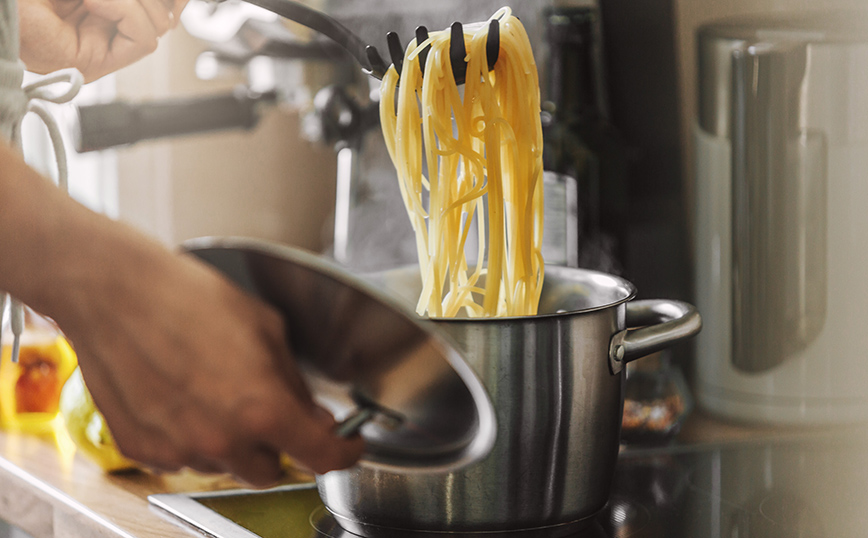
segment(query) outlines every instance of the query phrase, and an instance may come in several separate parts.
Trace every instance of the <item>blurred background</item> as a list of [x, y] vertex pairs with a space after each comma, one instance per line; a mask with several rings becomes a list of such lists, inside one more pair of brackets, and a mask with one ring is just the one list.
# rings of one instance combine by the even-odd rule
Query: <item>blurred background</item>
[[[91, 163], [73, 178], [75, 192], [89, 204], [133, 223], [171, 245], [201, 235], [237, 234], [271, 238], [321, 252], [331, 249], [337, 162], [334, 141], [304, 133], [304, 119], [312, 110], [315, 93], [330, 83], [347, 81], [354, 64], [298, 60], [283, 68], [282, 87], [294, 88], [295, 94], [262, 111], [260, 124], [248, 131], [236, 130], [139, 143], [127, 148], [83, 155], [82, 161], [104, 161], [99, 166]], [[862, 7], [862, 0], [645, 0], [600, 0], [602, 57], [601, 99], [627, 162], [625, 196], [628, 204], [616, 268], [637, 284], [642, 295], [690, 297], [688, 222], [692, 205], [692, 140], [689, 129], [697, 114], [695, 33], [700, 24], [726, 16], [781, 11]], [[101, 82], [79, 100], [84, 103], [120, 99], [132, 102], [216, 94], [249, 82], [250, 64], [222, 70], [209, 81], [197, 77], [197, 60], [213, 46], [182, 28], [164, 38], [155, 54]], [[306, 2], [331, 14], [384, 51], [386, 30], [397, 30], [406, 43], [418, 23], [437, 30], [456, 20], [484, 20], [504, 3], [500, 1], [363, 1], [321, 0]], [[544, 11], [553, 6], [596, 5], [588, 1], [561, 2], [525, 0], [511, 7], [529, 30], [539, 62], [547, 57]], [[367, 80], [353, 73], [351, 91], [361, 95]], [[305, 29], [291, 27], [301, 40], [310, 38]], [[547, 64], [540, 63], [540, 76], [545, 86]], [[221, 21], [210, 21], [213, 35]], [[204, 16], [197, 27], [209, 27]]]

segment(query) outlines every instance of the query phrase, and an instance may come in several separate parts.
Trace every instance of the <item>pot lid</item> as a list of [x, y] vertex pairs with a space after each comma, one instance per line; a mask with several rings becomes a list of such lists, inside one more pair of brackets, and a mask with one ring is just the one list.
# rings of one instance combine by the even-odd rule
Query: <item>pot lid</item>
[[242, 238], [204, 238], [186, 242], [183, 248], [217, 269], [240, 287], [280, 310], [286, 322], [288, 343], [317, 401], [336, 415], [339, 431], [346, 436], [358, 430], [367, 443], [361, 463], [395, 471], [451, 471], [484, 458], [492, 448], [497, 427], [493, 407], [483, 385], [452, 345], [434, 327], [368, 283], [320, 257], [298, 249], [261, 240]]

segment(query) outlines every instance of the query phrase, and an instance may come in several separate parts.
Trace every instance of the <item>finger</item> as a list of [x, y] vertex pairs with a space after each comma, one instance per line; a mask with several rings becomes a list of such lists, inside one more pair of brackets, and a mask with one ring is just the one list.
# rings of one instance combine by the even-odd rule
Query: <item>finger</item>
[[[281, 370], [293, 396], [302, 408], [300, 421], [293, 421], [298, 430], [294, 433], [288, 430], [277, 431], [273, 440], [279, 448], [295, 455], [313, 471], [323, 473], [329, 470], [342, 469], [350, 466], [356, 462], [364, 450], [364, 441], [358, 436], [348, 439], [334, 435], [336, 424], [334, 418], [328, 411], [315, 403], [294, 361], [284, 346], [282, 350]], [[303, 428], [310, 428], [311, 436], [306, 436]], [[308, 420], [310, 425], [302, 426]], [[306, 445], [306, 440], [310, 441], [310, 445]]]
[[314, 472], [322, 474], [327, 471], [349, 467], [358, 460], [364, 448], [364, 443], [360, 437], [345, 439], [334, 435], [335, 422], [333, 416], [326, 410], [316, 405], [286, 346], [283, 328], [283, 318], [278, 315], [271, 319], [266, 319], [263, 325], [270, 328], [268, 341], [273, 354], [277, 357], [279, 371], [283, 374], [281, 382], [272, 386], [269, 393], [272, 403], [263, 405], [261, 409], [248, 409], [253, 415], [245, 422], [252, 427], [249, 433], [266, 440], [279, 450], [287, 453]]
[[275, 485], [283, 477], [283, 471], [280, 464], [280, 456], [276, 450], [261, 445], [259, 446], [250, 446], [239, 449], [226, 463], [227, 470], [238, 479], [256, 488], [263, 488]]
[[226, 431], [226, 424], [219, 422], [214, 410], [201, 407], [194, 401], [190, 401], [177, 416], [174, 420], [166, 425], [166, 433], [171, 442], [176, 446], [183, 447], [182, 452], [188, 455], [187, 461], [201, 465], [207, 463], [208, 467], [204, 468], [202, 472], [228, 472], [225, 464], [221, 464], [233, 456], [232, 435]]
[[331, 471], [345, 469], [351, 467], [358, 462], [364, 451], [365, 445], [364, 441], [360, 436], [356, 435], [348, 438], [336, 437], [328, 437], [323, 445], [312, 457], [298, 458], [293, 459], [296, 466], [304, 472], [315, 474], [324, 474]]
[[335, 420], [328, 411], [317, 406], [311, 407], [302, 404], [290, 396], [280, 407], [289, 419], [283, 421], [279, 427], [269, 428], [265, 436], [273, 446], [291, 455], [296, 460], [315, 473], [322, 474], [331, 470], [347, 468], [356, 462], [364, 450], [364, 442], [360, 437], [346, 438], [339, 437], [334, 434]]
[[148, 47], [130, 41], [118, 35], [113, 28], [110, 35], [102, 36], [98, 35], [103, 32], [98, 29], [94, 29], [88, 32], [80, 32], [80, 45], [79, 53], [73, 66], [81, 72], [86, 82], [91, 82], [130, 64], [148, 55], [152, 50]]
[[237, 438], [250, 440], [273, 447], [278, 451], [284, 451], [302, 464], [317, 472], [321, 472], [325, 466], [317, 457], [323, 433], [328, 427], [327, 423], [320, 423], [312, 417], [312, 409], [309, 404], [303, 404], [288, 391], [286, 385], [272, 375], [259, 378], [255, 385], [257, 391], [238, 395], [228, 412], [233, 418]]
[[262, 325], [269, 328], [268, 332], [265, 336], [272, 354], [276, 359], [278, 371], [282, 373], [285, 383], [300, 402], [313, 408], [313, 398], [306, 384], [300, 374], [295, 361], [287, 346], [290, 338], [285, 328], [284, 318], [274, 310], [268, 310]]
[[229, 472], [226, 466], [217, 463], [203, 458], [194, 456], [188, 463], [189, 468], [199, 473], [206, 474], [221, 474]]
[[[189, 388], [175, 385], [162, 378], [154, 377], [150, 368], [144, 367], [146, 360], [137, 360], [126, 367], [126, 374], [134, 383], [116, 383], [117, 401], [114, 405], [121, 406], [130, 413], [135, 413], [137, 426], [151, 432], [153, 437], [161, 439], [174, 459], [167, 463], [174, 465], [188, 465], [194, 460], [217, 462], [227, 459], [231, 455], [233, 439], [227, 431], [229, 426], [219, 407], [214, 405], [207, 392], [203, 394]], [[161, 468], [170, 468], [164, 463]]]
[[[88, 7], [94, 16], [88, 18], [98, 20], [88, 25], [82, 24], [79, 30], [79, 38], [81, 46], [81, 69], [87, 80], [91, 80], [130, 64], [152, 52], [157, 49], [159, 33], [142, 5], [136, 0], [85, 0]], [[106, 29], [99, 24], [99, 19], [114, 23], [114, 33], [106, 39]], [[99, 54], [100, 47], [108, 47], [104, 55]]]
[[140, 423], [136, 413], [130, 411], [123, 399], [114, 388], [113, 382], [104, 370], [86, 360], [81, 364], [81, 359], [86, 357], [79, 353], [82, 374], [94, 400], [96, 406], [103, 416], [119, 451], [127, 457], [145, 466], [162, 471], [171, 472], [177, 471], [186, 465], [186, 457], [176, 450], [164, 434]]
[[[98, 17], [115, 23], [120, 35], [134, 41], [141, 42], [158, 37], [157, 27], [151, 20], [144, 3], [137, 0], [84, 0], [84, 4], [91, 13]], [[149, 0], [148, 3], [160, 0]]]
[[110, 68], [104, 67], [109, 51], [109, 45], [117, 33], [113, 23], [90, 16], [79, 28], [79, 46], [73, 65], [82, 73], [88, 82], [111, 72]]
[[156, 30], [158, 35], [163, 35], [169, 30], [174, 27], [174, 14], [172, 10], [172, 6], [168, 6], [161, 0], [138, 0], [150, 19], [151, 22]]

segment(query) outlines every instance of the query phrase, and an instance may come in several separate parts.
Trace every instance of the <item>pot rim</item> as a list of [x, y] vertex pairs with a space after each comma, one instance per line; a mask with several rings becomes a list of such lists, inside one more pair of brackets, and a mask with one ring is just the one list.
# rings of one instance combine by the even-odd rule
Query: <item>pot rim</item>
[[[637, 289], [635, 285], [622, 277], [599, 271], [588, 269], [546, 264], [546, 275], [569, 273], [582, 273], [588, 275], [591, 280], [608, 280], [608, 285], [623, 288], [623, 297], [597, 305], [584, 308], [532, 315], [485, 317], [458, 316], [454, 317], [440, 317], [418, 316], [420, 320], [442, 323], [480, 322], [485, 323], [492, 323], [522, 321], [581, 315], [605, 310], [628, 302], [636, 297]], [[419, 268], [413, 264], [404, 267], [378, 272], [380, 274]]]

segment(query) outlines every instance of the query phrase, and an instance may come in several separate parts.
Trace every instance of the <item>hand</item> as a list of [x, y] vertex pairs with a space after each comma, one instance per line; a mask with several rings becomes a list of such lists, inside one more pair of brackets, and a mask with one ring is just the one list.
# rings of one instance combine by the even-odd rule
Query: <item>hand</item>
[[76, 313], [77, 321], [64, 324], [79, 355], [82, 372], [123, 453], [152, 467], [171, 471], [187, 466], [205, 472], [228, 472], [258, 487], [270, 484], [280, 477], [279, 452], [286, 452], [318, 474], [353, 464], [362, 449], [360, 438], [348, 441], [333, 436], [334, 419], [314, 404], [285, 346], [283, 319], [270, 308], [249, 297], [193, 259], [177, 256], [152, 260], [127, 258], [99, 271], [100, 290], [91, 289], [90, 296], [76, 299], [88, 307]]
[[270, 307], [241, 291], [213, 269], [185, 255], [175, 254], [131, 228], [85, 209], [27, 166], [14, 150], [0, 143], [0, 277], [0, 286], [36, 310], [53, 318], [74, 345], [84, 378], [121, 451], [132, 459], [159, 470], [175, 470], [186, 466], [205, 472], [227, 472], [255, 486], [271, 485], [280, 477], [279, 454], [283, 451], [318, 474], [349, 466], [357, 460], [364, 446], [361, 438], [344, 439], [333, 435], [334, 419], [314, 403], [286, 347], [282, 317]]
[[176, 25], [186, 0], [19, 0], [20, 38], [21, 46], [20, 57], [30, 71], [45, 73], [63, 68], [74, 67], [81, 71], [87, 81], [92, 81], [138, 60], [156, 49], [159, 37]]

